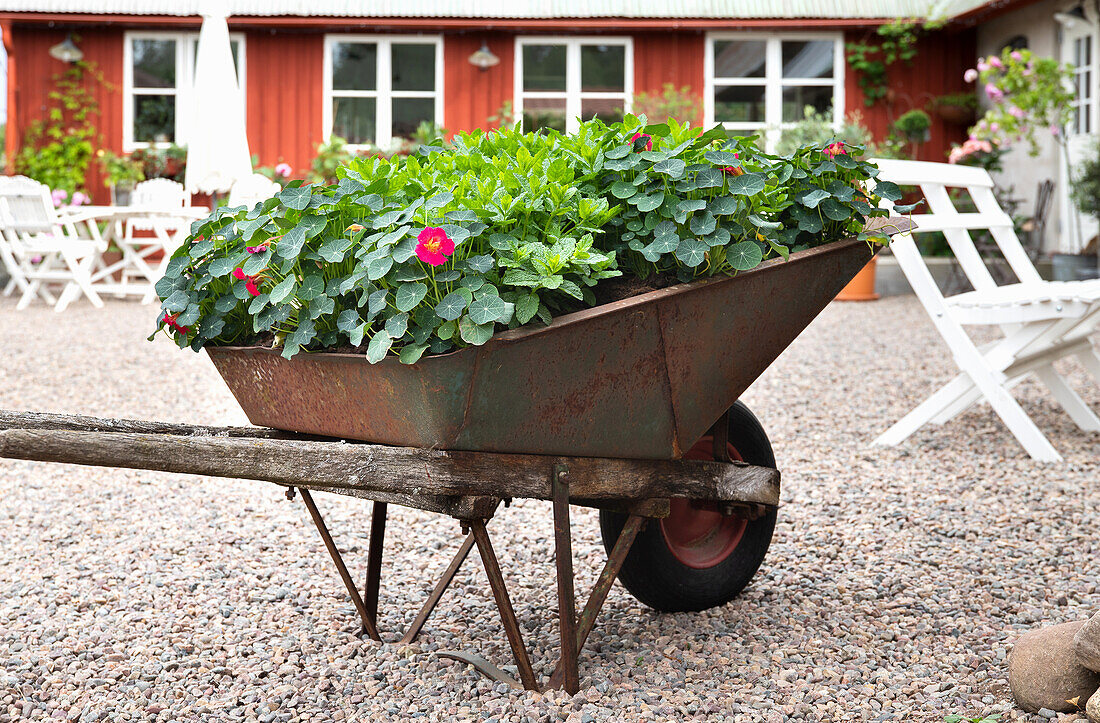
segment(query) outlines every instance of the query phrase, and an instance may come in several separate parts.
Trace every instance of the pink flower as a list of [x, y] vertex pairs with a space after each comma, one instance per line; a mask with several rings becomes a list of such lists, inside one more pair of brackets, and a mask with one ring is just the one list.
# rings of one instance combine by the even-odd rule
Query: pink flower
[[636, 132], [630, 140], [633, 145], [638, 139], [643, 138], [646, 140], [645, 150], [652, 150], [652, 141], [651, 136], [644, 134], [640, 132]]
[[239, 280], [246, 280], [246, 290], [253, 296], [258, 296], [260, 292], [255, 282], [258, 277], [245, 274], [242, 268], [239, 267], [234, 270], [232, 275]]
[[1010, 56], [1014, 61], [1019, 62], [1023, 60], [1023, 54], [1019, 50], [1015, 50], [1010, 53]]
[[847, 155], [843, 141], [838, 141], [826, 146], [822, 151], [831, 158], [834, 158], [838, 155]]
[[989, 66], [998, 69], [1003, 69], [1004, 66], [1003, 63], [999, 57], [995, 55], [990, 55], [987, 62]]
[[964, 72], [964, 81], [968, 83], [973, 82], [978, 79], [978, 71], [972, 68], [968, 69]]
[[990, 98], [995, 101], [1003, 100], [1005, 93], [993, 83], [987, 83], [985, 87], [985, 91]]
[[1061, 129], [1057, 125], [1051, 124], [1049, 128], [1050, 133], [1056, 137], [1060, 135]]
[[1020, 119], [1026, 117], [1026, 112], [1016, 106], [1012, 106], [1009, 110], [1009, 112], [1014, 118]]
[[418, 234], [418, 244], [415, 250], [417, 257], [423, 262], [432, 266], [438, 266], [444, 264], [448, 256], [453, 255], [455, 248], [455, 244], [442, 228], [436, 227], [427, 227]]
[[63, 189], [54, 189], [51, 193], [51, 199], [55, 208], [60, 207], [64, 202], [68, 196], [68, 192]]
[[275, 173], [280, 176], [284, 178], [288, 178], [292, 174], [293, 170], [289, 164], [283, 162], [276, 165], [274, 169]]
[[79, 191], [75, 191], [72, 196], [71, 200], [70, 205], [75, 206], [79, 206], [87, 203], [89, 199], [87, 195]]
[[986, 72], [990, 68], [989, 64], [982, 60], [977, 63], [977, 70], [980, 72]]
[[1000, 127], [998, 123], [991, 123], [989, 127], [989, 130], [994, 133], [997, 133], [1000, 129]]

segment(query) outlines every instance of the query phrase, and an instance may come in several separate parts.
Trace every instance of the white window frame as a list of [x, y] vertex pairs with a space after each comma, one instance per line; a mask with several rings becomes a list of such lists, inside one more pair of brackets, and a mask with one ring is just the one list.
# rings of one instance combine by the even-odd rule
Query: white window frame
[[[443, 35], [389, 35], [329, 34], [325, 36], [323, 70], [323, 114], [322, 125], [326, 143], [333, 133], [333, 96], [376, 98], [376, 120], [377, 136], [374, 140], [374, 145], [381, 148], [388, 148], [393, 144], [392, 123], [392, 99], [405, 97], [418, 98], [434, 96], [435, 124], [444, 127]], [[372, 91], [348, 90], [333, 90], [332, 56], [333, 46], [338, 43], [365, 43], [377, 45], [376, 80], [376, 89]], [[416, 44], [435, 45], [435, 87], [433, 91], [400, 91], [392, 89], [392, 44]], [[355, 151], [367, 148], [366, 144], [349, 144], [348, 148]]]
[[[566, 133], [574, 133], [579, 129], [582, 101], [599, 99], [622, 100], [624, 113], [631, 113], [634, 88], [634, 57], [633, 38], [629, 36], [524, 36], [515, 38], [514, 80], [514, 105], [516, 119], [523, 118], [523, 97], [558, 99], [564, 97], [566, 102]], [[581, 74], [581, 47], [585, 45], [618, 45], [624, 47], [624, 89], [620, 92], [583, 92]], [[523, 91], [523, 48], [528, 45], [566, 45], [566, 89], [562, 91]]]
[[[174, 95], [176, 99], [175, 128], [175, 145], [186, 146], [189, 120], [188, 114], [193, 106], [194, 65], [196, 60], [195, 44], [200, 34], [195, 32], [127, 31], [123, 39], [123, 152], [152, 147], [157, 148], [168, 148], [172, 143], [136, 141], [133, 135], [133, 103], [135, 95]], [[175, 88], [138, 89], [133, 86], [133, 51], [132, 42], [136, 39], [171, 40], [176, 41], [176, 84]], [[239, 51], [237, 60], [238, 82], [247, 109], [246, 78], [246, 41], [244, 33], [229, 33], [230, 40], [238, 43]]]
[[[756, 86], [765, 88], [765, 117], [763, 123], [725, 121], [721, 123], [727, 130], [762, 132], [769, 147], [774, 147], [781, 128], [793, 124], [782, 119], [783, 103], [783, 90], [785, 86], [808, 86], [833, 87], [833, 123], [835, 128], [840, 129], [845, 115], [845, 95], [844, 74], [845, 70], [844, 43], [843, 33], [783, 33], [717, 32], [707, 34], [705, 46], [704, 71], [704, 121], [707, 126], [715, 125], [715, 91], [717, 87]], [[782, 41], [816, 41], [830, 40], [834, 43], [833, 78], [808, 78], [782, 77]], [[765, 74], [763, 78], [715, 78], [714, 54], [716, 41], [765, 41]]]
[[[1097, 26], [1083, 21], [1080, 28], [1066, 29], [1064, 39], [1068, 64], [1075, 65], [1077, 43], [1089, 43], [1089, 64], [1075, 68], [1072, 72], [1072, 86], [1074, 97], [1070, 104], [1074, 112], [1066, 132], [1070, 135], [1094, 135], [1100, 128], [1100, 119], [1096, 116], [1100, 110], [1098, 103], [1100, 92], [1100, 63], [1097, 56], [1100, 51], [1100, 35], [1097, 31]], [[1078, 129], [1078, 118], [1083, 108], [1088, 110], [1087, 123], [1083, 129]], [[1089, 80], [1083, 96], [1077, 91], [1081, 87], [1080, 80], [1081, 75], [1087, 75]]]

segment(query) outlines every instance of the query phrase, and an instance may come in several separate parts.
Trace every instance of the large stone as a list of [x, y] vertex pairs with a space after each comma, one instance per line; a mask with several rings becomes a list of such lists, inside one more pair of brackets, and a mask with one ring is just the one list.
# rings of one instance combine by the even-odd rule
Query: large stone
[[1017, 704], [1026, 711], [1036, 713], [1042, 708], [1066, 712], [1080, 709], [1069, 700], [1087, 701], [1100, 687], [1100, 674], [1086, 668], [1077, 662], [1074, 646], [1074, 635], [1086, 624], [1082, 621], [1053, 626], [1028, 632], [1018, 639], [1008, 660], [1008, 681]]
[[1090, 697], [1085, 708], [1086, 715], [1090, 723], [1100, 723], [1100, 690]]
[[1074, 644], [1077, 660], [1079, 664], [1093, 671], [1100, 672], [1100, 612], [1091, 617], [1077, 633], [1074, 638]]

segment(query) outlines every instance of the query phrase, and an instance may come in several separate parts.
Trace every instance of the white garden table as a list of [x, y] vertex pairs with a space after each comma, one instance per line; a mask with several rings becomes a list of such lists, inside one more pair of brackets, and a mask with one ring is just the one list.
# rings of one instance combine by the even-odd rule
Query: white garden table
[[[143, 304], [156, 299], [155, 284], [163, 275], [171, 256], [186, 235], [190, 223], [209, 214], [209, 208], [200, 206], [165, 207], [139, 206], [85, 206], [80, 211], [95, 213], [97, 220], [107, 223], [102, 236], [103, 241], [116, 246], [122, 254], [122, 260], [108, 264], [101, 258], [92, 276], [92, 285], [98, 292], [118, 295], [141, 294]], [[127, 221], [143, 220], [142, 228], [151, 228], [153, 237], [139, 237], [131, 235], [133, 225]], [[147, 258], [160, 250], [164, 257], [153, 267]], [[114, 274], [122, 271], [121, 281], [115, 281]]]

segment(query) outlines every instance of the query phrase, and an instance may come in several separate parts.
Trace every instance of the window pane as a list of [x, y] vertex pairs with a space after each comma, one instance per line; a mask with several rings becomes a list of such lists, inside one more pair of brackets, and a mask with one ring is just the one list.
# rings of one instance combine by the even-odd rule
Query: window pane
[[593, 118], [598, 118], [607, 123], [612, 123], [622, 121], [624, 116], [624, 102], [620, 99], [582, 99], [581, 106], [581, 120], [589, 120]]
[[176, 40], [132, 39], [133, 59], [133, 86], [139, 88], [174, 88], [176, 84]]
[[339, 42], [332, 45], [332, 88], [339, 90], [376, 90], [377, 76], [377, 45], [372, 43], [353, 43]]
[[523, 131], [528, 132], [543, 128], [551, 128], [563, 132], [566, 128], [566, 98], [525, 98], [523, 105]]
[[394, 44], [391, 51], [392, 57], [392, 89], [400, 91], [435, 91], [435, 46], [423, 44]]
[[524, 45], [522, 59], [523, 89], [537, 91], [564, 91], [566, 87], [566, 45]]
[[783, 107], [782, 122], [793, 122], [803, 120], [806, 106], [810, 106], [820, 113], [829, 113], [833, 105], [833, 88], [829, 86], [786, 86], [783, 90]]
[[738, 40], [736, 41], [715, 41], [714, 46], [714, 69], [715, 77], [726, 78], [761, 78], [765, 77], [766, 53], [766, 41], [746, 41]]
[[782, 41], [783, 76], [791, 78], [833, 78], [834, 41]]
[[625, 45], [582, 45], [581, 50], [581, 90], [587, 92], [621, 92], [625, 90]]
[[425, 121], [434, 122], [435, 118], [435, 101], [431, 98], [394, 98], [392, 102], [392, 136], [410, 138], [420, 124]]
[[765, 123], [765, 86], [731, 86], [715, 88], [715, 120], [719, 122], [744, 122]]
[[176, 99], [174, 95], [133, 95], [134, 107], [133, 119], [134, 127], [133, 140], [137, 142], [175, 142], [175, 103]]
[[333, 98], [333, 134], [343, 138], [350, 144], [363, 144], [373, 142], [376, 137], [376, 98]]

